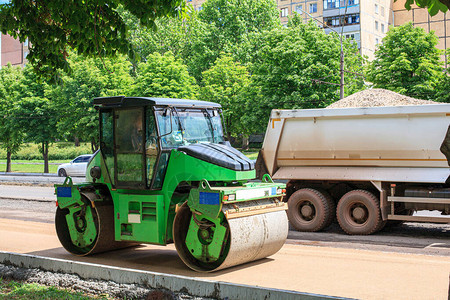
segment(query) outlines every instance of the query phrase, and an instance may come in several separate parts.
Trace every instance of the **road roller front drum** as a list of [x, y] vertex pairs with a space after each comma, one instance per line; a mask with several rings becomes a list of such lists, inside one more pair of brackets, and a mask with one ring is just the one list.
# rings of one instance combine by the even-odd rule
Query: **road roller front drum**
[[[210, 272], [218, 270], [267, 257], [279, 251], [283, 245], [287, 237], [288, 231], [288, 223], [286, 213], [284, 210], [258, 214], [230, 219], [224, 219], [221, 225], [225, 227], [225, 232], [214, 242], [222, 244], [210, 245], [216, 247], [221, 247], [219, 255], [215, 261], [200, 259], [194, 256], [188, 245], [192, 244], [190, 239], [198, 237], [198, 243], [210, 243], [210, 234], [207, 229], [198, 227], [198, 232], [195, 234], [189, 233], [195, 223], [191, 220], [196, 218], [191, 211], [185, 202], [178, 210], [174, 220], [173, 231], [174, 242], [178, 253], [183, 262], [193, 270], [203, 272]], [[214, 234], [219, 231], [214, 228]], [[246, 204], [248, 207], [252, 204]]]

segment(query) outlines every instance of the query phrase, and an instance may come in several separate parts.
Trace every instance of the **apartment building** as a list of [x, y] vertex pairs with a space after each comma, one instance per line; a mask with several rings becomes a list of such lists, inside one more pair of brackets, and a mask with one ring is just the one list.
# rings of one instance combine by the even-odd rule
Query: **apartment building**
[[389, 27], [389, 22], [392, 10], [390, 6], [391, 0], [328, 0], [305, 0], [301, 1], [291, 0], [277, 0], [277, 4], [280, 10], [280, 17], [283, 24], [287, 23], [289, 15], [295, 13], [299, 13], [304, 21], [308, 21], [312, 19], [328, 33], [333, 32], [346, 38], [351, 39], [358, 45], [362, 55], [366, 56], [370, 59], [374, 59], [374, 53], [377, 44], [381, 42]]
[[22, 43], [9, 35], [1, 34], [0, 37], [0, 66], [5, 66], [10, 62], [13, 66], [16, 65], [24, 66], [26, 63], [26, 57], [28, 53], [28, 42]]

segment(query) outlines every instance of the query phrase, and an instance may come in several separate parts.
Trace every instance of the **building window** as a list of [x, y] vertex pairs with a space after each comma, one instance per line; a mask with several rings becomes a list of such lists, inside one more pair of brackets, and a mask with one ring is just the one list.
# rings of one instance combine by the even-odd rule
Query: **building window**
[[375, 44], [378, 45], [379, 43], [379, 39], [377, 37], [375, 40]]
[[324, 10], [328, 9], [332, 9], [340, 7], [339, 6], [339, 1], [341, 0], [324, 0], [323, 2]]
[[375, 4], [375, 14], [378, 14], [378, 6], [379, 5]]
[[355, 5], [359, 4], [359, 0], [348, 0], [348, 4], [349, 6], [354, 5]]
[[360, 40], [360, 33], [358, 32], [352, 32], [354, 33], [349, 33], [345, 34], [345, 38], [348, 39], [358, 41]]
[[298, 14], [302, 14], [303, 12], [303, 6], [301, 5], [296, 5], [295, 10]]
[[337, 16], [329, 17], [324, 17], [324, 23], [329, 27], [334, 27], [350, 25], [359, 24], [360, 22], [360, 15], [358, 14], [349, 14], [351, 15], [346, 15], [341, 17]]
[[383, 24], [381, 24], [381, 32], [384, 33], [385, 31], [385, 25]]
[[385, 7], [381, 6], [381, 16], [385, 17], [384, 16], [385, 14], [384, 8]]
[[347, 34], [344, 36], [348, 39], [354, 40], [355, 38], [355, 34], [353, 33], [351, 34]]
[[281, 17], [287, 17], [288, 15], [288, 8], [282, 8], [281, 11]]
[[309, 4], [309, 13], [316, 13], [317, 11], [317, 3], [313, 3]]
[[375, 30], [378, 31], [378, 21], [375, 21]]

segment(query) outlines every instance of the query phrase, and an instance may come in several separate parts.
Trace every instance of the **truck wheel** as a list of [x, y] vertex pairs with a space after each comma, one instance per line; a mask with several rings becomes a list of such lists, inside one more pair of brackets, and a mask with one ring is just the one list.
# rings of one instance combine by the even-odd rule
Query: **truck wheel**
[[354, 190], [345, 194], [340, 200], [337, 206], [337, 219], [340, 226], [347, 234], [356, 235], [369, 235], [381, 229], [384, 225], [381, 219], [381, 216], [379, 200], [376, 196], [369, 192], [364, 190]]
[[317, 190], [308, 188], [304, 188], [297, 191], [291, 195], [288, 201], [288, 217], [290, 222], [295, 229], [299, 231], [313, 232], [321, 230], [330, 225], [334, 217], [334, 205], [332, 199], [327, 195], [325, 195]]
[[333, 199], [329, 193], [324, 190], [317, 190], [325, 197], [328, 204], [329, 210], [329, 217], [327, 221], [325, 222], [324, 229], [331, 225], [335, 220], [336, 218], [336, 207], [334, 199]]

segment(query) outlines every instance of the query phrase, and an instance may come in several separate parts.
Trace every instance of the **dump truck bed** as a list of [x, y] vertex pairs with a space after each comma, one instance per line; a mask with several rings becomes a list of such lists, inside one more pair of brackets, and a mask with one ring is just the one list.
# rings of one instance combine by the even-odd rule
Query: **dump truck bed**
[[450, 172], [448, 161], [440, 149], [447, 136], [450, 117], [450, 104], [362, 108], [290, 110], [273, 110], [271, 115], [262, 149], [262, 153], [268, 172], [274, 179], [351, 180], [398, 181], [407, 182], [445, 182]]

